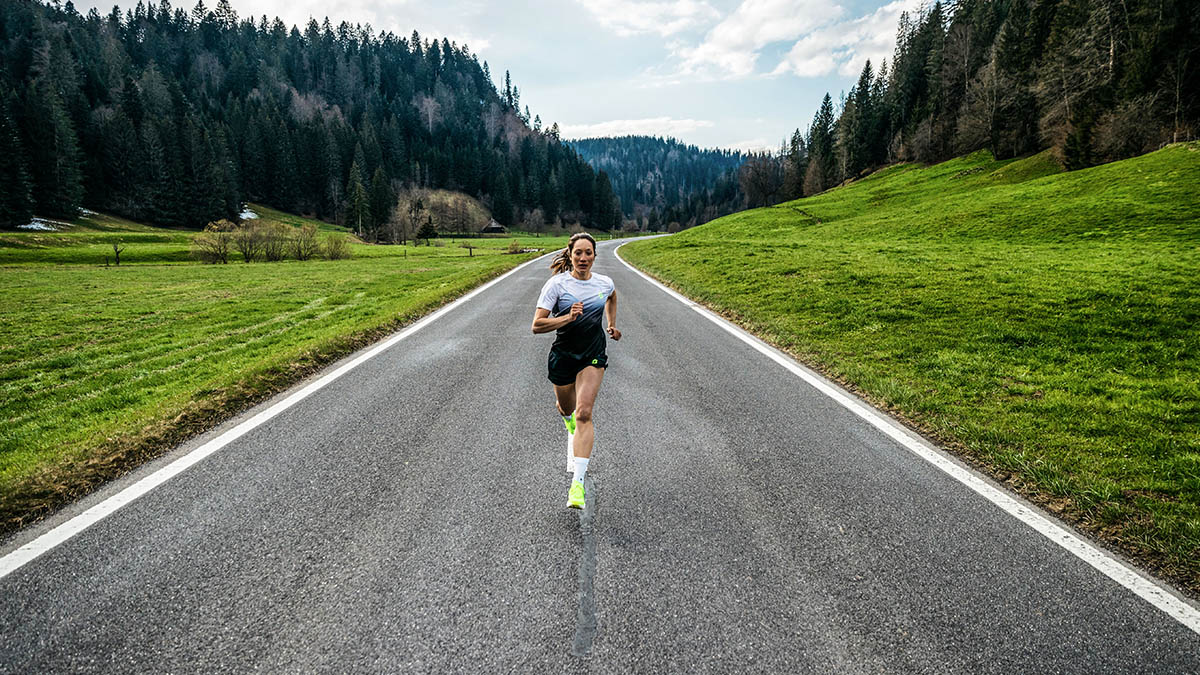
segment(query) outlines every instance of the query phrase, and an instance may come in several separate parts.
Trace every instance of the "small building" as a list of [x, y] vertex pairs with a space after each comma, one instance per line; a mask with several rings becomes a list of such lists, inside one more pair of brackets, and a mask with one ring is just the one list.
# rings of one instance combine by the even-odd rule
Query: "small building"
[[503, 234], [507, 233], [507, 229], [495, 220], [491, 219], [487, 225], [481, 229], [481, 234]]

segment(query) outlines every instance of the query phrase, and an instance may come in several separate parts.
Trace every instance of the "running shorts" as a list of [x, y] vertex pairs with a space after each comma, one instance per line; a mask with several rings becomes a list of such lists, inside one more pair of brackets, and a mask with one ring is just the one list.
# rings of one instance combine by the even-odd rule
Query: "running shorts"
[[577, 374], [585, 368], [591, 366], [605, 369], [608, 363], [606, 353], [593, 354], [588, 357], [579, 358], [551, 349], [548, 358], [548, 378], [553, 384], [561, 386], [575, 383]]

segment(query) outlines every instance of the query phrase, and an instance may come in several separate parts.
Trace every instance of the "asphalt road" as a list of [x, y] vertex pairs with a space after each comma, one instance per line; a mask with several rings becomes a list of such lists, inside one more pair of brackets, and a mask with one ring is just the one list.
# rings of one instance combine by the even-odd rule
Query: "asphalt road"
[[[609, 344], [610, 366], [596, 407], [597, 444], [589, 474], [591, 503], [585, 512], [565, 510], [564, 435], [544, 373], [551, 336], [529, 333], [536, 295], [548, 273], [542, 263], [524, 268], [161, 486], [0, 580], [0, 672], [731, 672], [1113, 672], [1200, 672], [1200, 636], [1024, 525], [617, 262], [604, 242], [595, 269], [615, 279], [623, 341]], [[55, 519], [61, 521], [139, 478], [134, 475]], [[32, 530], [7, 543], [4, 553], [39, 533]], [[217, 430], [175, 452], [178, 457], [221, 431]]]

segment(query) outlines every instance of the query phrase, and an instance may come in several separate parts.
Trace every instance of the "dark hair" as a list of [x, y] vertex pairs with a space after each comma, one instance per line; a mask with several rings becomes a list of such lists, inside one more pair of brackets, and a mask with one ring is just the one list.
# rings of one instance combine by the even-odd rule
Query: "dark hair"
[[585, 232], [580, 232], [571, 236], [567, 247], [558, 253], [551, 262], [550, 269], [556, 274], [564, 272], [570, 272], [572, 269], [570, 254], [576, 242], [584, 238], [591, 243], [595, 253], [596, 248], [596, 243], [594, 238], [589, 234]]

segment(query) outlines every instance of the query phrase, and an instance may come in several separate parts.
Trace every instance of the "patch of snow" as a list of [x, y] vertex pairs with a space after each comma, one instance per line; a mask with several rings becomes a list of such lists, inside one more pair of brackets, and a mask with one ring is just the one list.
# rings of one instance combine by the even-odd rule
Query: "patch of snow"
[[243, 220], [256, 219], [260, 216], [248, 208], [244, 208], [239, 215], [239, 218]]
[[44, 231], [57, 231], [61, 228], [65, 228], [71, 226], [67, 223], [34, 217], [30, 223], [17, 226], [20, 229]]
[[91, 216], [98, 215], [97, 212], [96, 212], [82, 207], [78, 209], [80, 214], [86, 216]]

